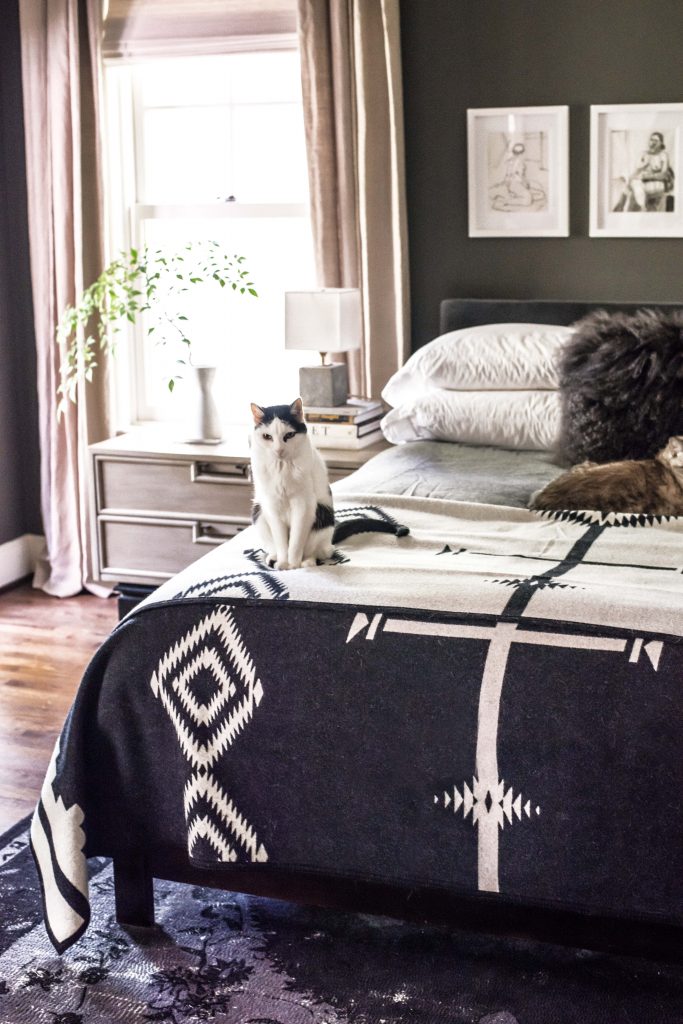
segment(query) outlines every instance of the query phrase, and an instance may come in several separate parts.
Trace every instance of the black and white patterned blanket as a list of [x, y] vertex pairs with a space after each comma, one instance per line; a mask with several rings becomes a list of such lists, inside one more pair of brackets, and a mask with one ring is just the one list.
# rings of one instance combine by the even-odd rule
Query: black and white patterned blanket
[[414, 498], [380, 499], [358, 494], [339, 519], [368, 516], [389, 525], [406, 524], [409, 534], [359, 532], [340, 543], [336, 558], [317, 568], [280, 572], [267, 568], [251, 528], [166, 583], [120, 624], [89, 666], [57, 747], [33, 822], [32, 843], [44, 890], [46, 926], [57, 949], [67, 948], [88, 925], [86, 856], [158, 855], [209, 867], [246, 862], [410, 885], [426, 884], [500, 900], [683, 923], [683, 521], [577, 512], [551, 517], [525, 510]]

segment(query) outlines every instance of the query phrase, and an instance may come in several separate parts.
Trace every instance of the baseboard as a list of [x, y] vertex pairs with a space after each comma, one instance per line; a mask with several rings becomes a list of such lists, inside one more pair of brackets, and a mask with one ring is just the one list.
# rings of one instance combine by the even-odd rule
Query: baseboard
[[44, 539], [41, 535], [25, 534], [13, 540], [0, 545], [0, 589], [34, 573], [37, 560], [44, 544]]

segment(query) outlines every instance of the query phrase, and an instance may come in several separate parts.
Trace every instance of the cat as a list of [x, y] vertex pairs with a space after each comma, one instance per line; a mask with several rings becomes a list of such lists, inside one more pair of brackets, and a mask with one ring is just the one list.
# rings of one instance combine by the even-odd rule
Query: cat
[[291, 405], [260, 406], [252, 402], [251, 409], [255, 425], [251, 441], [251, 461], [254, 495], [252, 518], [259, 531], [269, 564], [278, 570], [311, 566], [333, 555], [334, 506], [325, 463], [308, 436], [301, 399], [297, 398]]
[[628, 460], [599, 464], [585, 462], [577, 465], [548, 484], [531, 498], [529, 507], [538, 510], [592, 510], [661, 515], [683, 515], [683, 435], [670, 438], [666, 446], [651, 459]]

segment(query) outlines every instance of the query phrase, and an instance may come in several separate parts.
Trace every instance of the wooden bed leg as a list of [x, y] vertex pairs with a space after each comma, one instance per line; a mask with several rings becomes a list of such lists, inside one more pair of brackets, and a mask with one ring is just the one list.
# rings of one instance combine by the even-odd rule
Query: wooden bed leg
[[114, 874], [116, 919], [119, 924], [140, 927], [151, 927], [155, 925], [154, 913], [153, 878], [148, 869], [143, 857], [132, 859], [114, 858]]

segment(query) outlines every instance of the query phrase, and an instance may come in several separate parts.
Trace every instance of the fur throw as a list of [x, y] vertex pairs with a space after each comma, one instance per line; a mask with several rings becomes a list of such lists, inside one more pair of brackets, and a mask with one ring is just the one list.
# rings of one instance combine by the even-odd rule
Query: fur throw
[[663, 448], [671, 436], [683, 434], [683, 313], [664, 313], [649, 308], [633, 314], [610, 314], [601, 310], [576, 323], [576, 332], [560, 353], [558, 369], [562, 403], [562, 415], [559, 447], [561, 456], [572, 465], [586, 460], [601, 463], [626, 459], [650, 458]]

